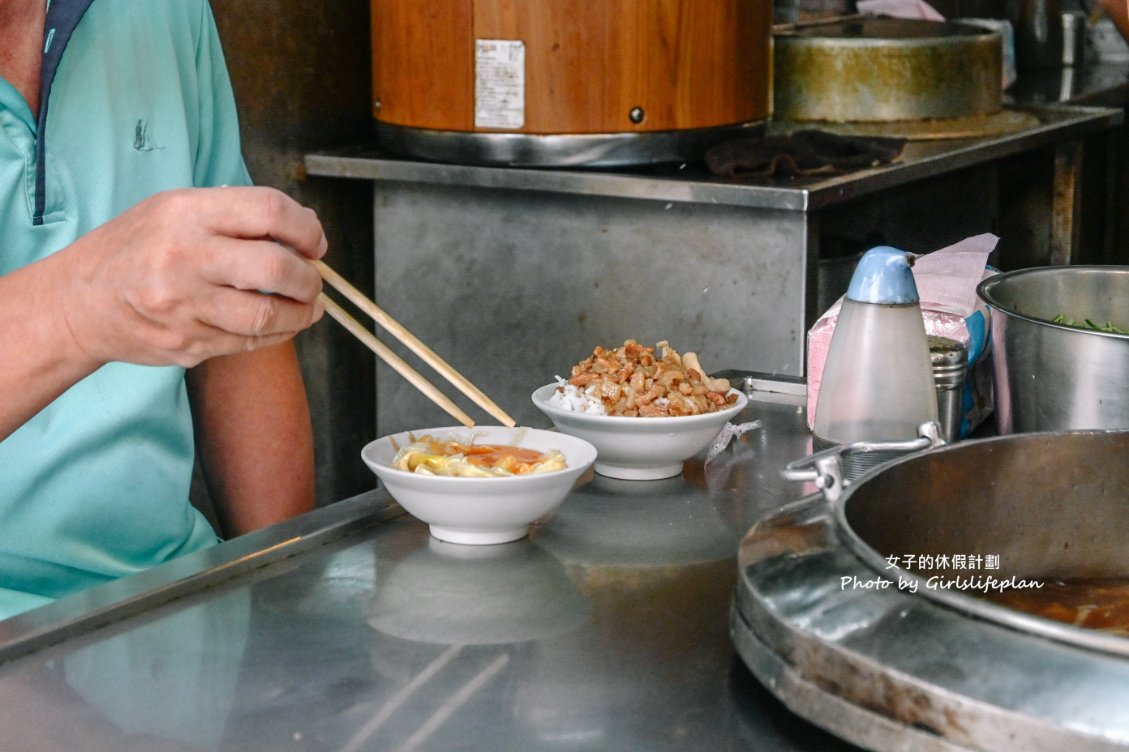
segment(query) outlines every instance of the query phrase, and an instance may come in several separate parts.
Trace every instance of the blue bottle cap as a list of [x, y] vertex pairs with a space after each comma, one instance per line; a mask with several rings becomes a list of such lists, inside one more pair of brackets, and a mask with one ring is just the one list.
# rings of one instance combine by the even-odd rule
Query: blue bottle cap
[[880, 246], [867, 251], [858, 262], [845, 297], [858, 302], [888, 305], [914, 303], [919, 302], [919, 296], [911, 268], [916, 255], [887, 246]]

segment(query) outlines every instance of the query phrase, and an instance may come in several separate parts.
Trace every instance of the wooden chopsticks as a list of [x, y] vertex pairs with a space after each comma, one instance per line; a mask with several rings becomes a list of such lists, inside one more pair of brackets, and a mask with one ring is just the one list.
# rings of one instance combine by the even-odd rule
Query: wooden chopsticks
[[[434, 369], [476, 404], [507, 427], [514, 427], [517, 423], [486, 395], [378, 306], [322, 261], [316, 259], [313, 263], [325, 281]], [[426, 396], [465, 426], [474, 426], [473, 420], [425, 378], [392, 351], [323, 292], [320, 297], [327, 313]]]

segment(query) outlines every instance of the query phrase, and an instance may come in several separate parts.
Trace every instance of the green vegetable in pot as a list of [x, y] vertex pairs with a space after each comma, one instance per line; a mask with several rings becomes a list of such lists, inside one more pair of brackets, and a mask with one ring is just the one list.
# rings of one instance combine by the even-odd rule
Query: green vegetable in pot
[[1116, 334], [1129, 334], [1129, 329], [1124, 329], [1114, 325], [1112, 321], [1108, 321], [1103, 325], [1099, 325], [1088, 318], [1084, 319], [1084, 324], [1078, 323], [1073, 318], [1067, 319], [1064, 314], [1059, 313], [1052, 321], [1052, 323], [1061, 324], [1082, 329], [1087, 329]]

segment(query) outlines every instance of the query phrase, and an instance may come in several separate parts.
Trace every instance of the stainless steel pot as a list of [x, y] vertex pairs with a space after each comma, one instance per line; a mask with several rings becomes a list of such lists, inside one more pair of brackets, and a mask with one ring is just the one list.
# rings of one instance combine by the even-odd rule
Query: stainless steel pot
[[[1020, 434], [958, 443], [897, 460], [869, 472], [836, 497], [834, 493], [799, 500], [758, 523], [742, 540], [731, 632], [738, 653], [762, 683], [797, 714], [869, 750], [1023, 750], [1027, 752], [1070, 750], [1129, 750], [1129, 638], [1080, 628], [999, 606], [980, 597], [994, 582], [1057, 577], [1129, 577], [1129, 462], [1129, 431], [1089, 431]], [[974, 564], [952, 566], [956, 557], [983, 557]], [[948, 556], [945, 568], [935, 565], [941, 555]]]
[[1072, 266], [1036, 268], [1003, 273], [982, 282], [978, 289], [979, 297], [990, 307], [996, 395], [996, 422], [1000, 433], [1087, 429], [1129, 428], [1129, 335], [1104, 332], [1054, 322], [1059, 315], [1083, 325], [1086, 318], [1101, 327], [1108, 322], [1129, 329], [1129, 266]]

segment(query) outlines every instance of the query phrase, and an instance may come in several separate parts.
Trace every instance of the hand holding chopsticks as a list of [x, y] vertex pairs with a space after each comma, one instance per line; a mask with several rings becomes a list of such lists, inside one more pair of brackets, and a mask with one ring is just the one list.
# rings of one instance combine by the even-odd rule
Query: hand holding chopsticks
[[[440, 374], [476, 404], [507, 427], [513, 427], [516, 423], [511, 417], [468, 380], [437, 355], [417, 338], [331, 268], [319, 259], [314, 263], [327, 284], [334, 288]], [[364, 344], [434, 402], [462, 424], [469, 427], [475, 422], [421, 375], [369, 332], [323, 292], [320, 297], [328, 314], [340, 323]]]

